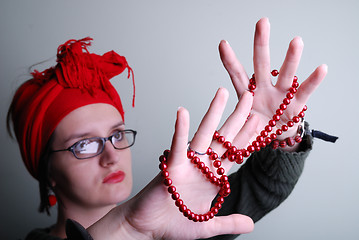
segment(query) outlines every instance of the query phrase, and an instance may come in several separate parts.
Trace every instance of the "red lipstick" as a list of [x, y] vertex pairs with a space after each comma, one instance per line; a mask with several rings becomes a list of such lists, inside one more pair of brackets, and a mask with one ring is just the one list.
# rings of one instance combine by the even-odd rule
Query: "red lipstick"
[[116, 171], [118, 172], [111, 173], [108, 175], [103, 179], [103, 183], [116, 183], [121, 182], [123, 181], [125, 177], [125, 173], [122, 171]]

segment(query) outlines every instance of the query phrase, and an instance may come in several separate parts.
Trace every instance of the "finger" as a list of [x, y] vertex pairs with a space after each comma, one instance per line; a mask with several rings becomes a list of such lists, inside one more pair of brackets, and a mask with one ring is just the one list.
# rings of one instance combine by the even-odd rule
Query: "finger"
[[307, 102], [310, 96], [317, 88], [324, 79], [327, 73], [328, 69], [327, 65], [323, 64], [316, 69], [300, 86], [297, 93], [296, 94], [296, 98], [298, 102], [303, 102], [303, 105]]
[[254, 137], [258, 135], [257, 129], [258, 131], [258, 125], [260, 121], [260, 119], [256, 114], [252, 114], [251, 116], [236, 136], [233, 141], [233, 145], [235, 145], [238, 149], [247, 148], [249, 144]]
[[219, 131], [221, 135], [226, 136], [226, 140], [227, 139], [231, 141], [237, 134], [242, 127], [246, 121], [251, 110], [252, 105], [253, 101], [253, 96], [250, 92], [246, 91], [241, 98], [232, 114], [229, 116], [223, 125], [219, 130]]
[[281, 68], [279, 72], [280, 72], [276, 86], [279, 89], [285, 91], [289, 89], [293, 81], [293, 78], [297, 70], [299, 64], [303, 49], [304, 45], [302, 39], [299, 37], [295, 37], [291, 42], [288, 49], [285, 59]]
[[270, 26], [268, 18], [262, 18], [257, 22], [256, 27], [254, 41], [254, 51], [253, 58], [255, 77], [256, 83], [258, 87], [262, 85], [263, 86], [267, 86], [271, 84], [270, 77], [270, 53], [269, 46]]
[[221, 60], [231, 79], [233, 85], [236, 91], [238, 98], [247, 90], [249, 81], [247, 73], [246, 73], [244, 68], [238, 60], [235, 54], [230, 45], [227, 41], [223, 40], [222, 40], [219, 45], [219, 51]]
[[229, 93], [225, 88], [220, 88], [213, 99], [207, 112], [203, 118], [196, 133], [195, 134], [191, 142], [190, 147], [194, 150], [198, 152], [206, 152], [212, 140], [213, 135], [219, 123], [227, 102]]
[[202, 232], [206, 235], [200, 237], [207, 238], [213, 236], [225, 234], [242, 234], [252, 232], [254, 228], [254, 224], [252, 219], [249, 217], [244, 215], [238, 214], [231, 214], [233, 215], [215, 217], [210, 221], [209, 221], [204, 224], [202, 222], [204, 228]]
[[[171, 148], [171, 155], [172, 157], [167, 161], [172, 163], [173, 164], [178, 164], [181, 159], [183, 159], [183, 156], [186, 156], [189, 128], [189, 114], [188, 112], [185, 108], [181, 107], [177, 110], [177, 116], [175, 126], [175, 130], [172, 141]], [[182, 156], [180, 157], [174, 157], [176, 156]]]

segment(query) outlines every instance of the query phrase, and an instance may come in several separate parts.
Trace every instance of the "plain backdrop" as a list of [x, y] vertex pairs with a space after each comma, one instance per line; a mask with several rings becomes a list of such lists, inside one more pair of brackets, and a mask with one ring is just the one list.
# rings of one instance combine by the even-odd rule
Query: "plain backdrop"
[[132, 82], [123, 74], [112, 81], [120, 93], [126, 112], [126, 125], [138, 131], [137, 141], [133, 149], [134, 187], [132, 196], [145, 186], [158, 172], [158, 157], [162, 151], [170, 146], [177, 108], [184, 105], [191, 113], [191, 134], [193, 134], [218, 87], [226, 87], [231, 93], [225, 116], [231, 112], [237, 100], [229, 79], [219, 59], [218, 46], [221, 39], [228, 40], [249, 75], [253, 72], [252, 58], [254, 30], [255, 24], [261, 17], [268, 16], [271, 23], [271, 67], [279, 70], [290, 40], [297, 35], [302, 36], [305, 46], [302, 59], [297, 74], [301, 82], [320, 64], [325, 63], [330, 67], [325, 80], [308, 102], [307, 121], [315, 128], [340, 137], [336, 144], [315, 140], [314, 148], [306, 163], [303, 174], [293, 192], [286, 201], [256, 224], [254, 232], [237, 239], [327, 239], [357, 239], [359, 231], [359, 158], [356, 153], [359, 133], [357, 126], [359, 115], [358, 106], [359, 2], [355, 0], [327, 1], [304, 0], [298, 1], [271, 0], [231, 1], [164, 1], [99, 1], [1, 0], [0, 5], [0, 152], [1, 163], [0, 172], [0, 239], [23, 239], [32, 228], [50, 226], [56, 219], [37, 212], [39, 198], [37, 182], [28, 174], [22, 162], [16, 142], [7, 135], [5, 123], [7, 109], [12, 95], [19, 84], [29, 78], [29, 67], [44, 60], [49, 60], [44, 64], [35, 67], [41, 70], [54, 64], [57, 46], [72, 38], [94, 37], [94, 42], [89, 51], [101, 54], [112, 49], [125, 56], [135, 73], [136, 89], [136, 107], [132, 109]]

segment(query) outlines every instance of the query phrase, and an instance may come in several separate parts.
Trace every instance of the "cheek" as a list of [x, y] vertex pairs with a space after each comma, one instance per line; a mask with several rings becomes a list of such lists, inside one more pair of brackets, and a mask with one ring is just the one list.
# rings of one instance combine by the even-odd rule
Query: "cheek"
[[54, 159], [51, 165], [50, 171], [50, 175], [51, 181], [55, 184], [55, 188], [59, 194], [64, 194], [69, 196], [74, 195], [78, 192], [79, 194], [83, 194], [83, 192], [88, 191], [96, 182], [99, 177], [98, 168], [93, 161], [81, 161], [69, 159]]

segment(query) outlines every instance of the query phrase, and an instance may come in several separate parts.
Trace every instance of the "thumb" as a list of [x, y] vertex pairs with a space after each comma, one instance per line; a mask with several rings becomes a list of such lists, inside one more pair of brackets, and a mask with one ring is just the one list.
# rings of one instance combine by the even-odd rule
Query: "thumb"
[[242, 234], [252, 232], [254, 228], [254, 224], [253, 220], [249, 217], [244, 215], [238, 214], [231, 214], [233, 215], [224, 216], [220, 216], [216, 217], [202, 225], [206, 228], [204, 232], [206, 238], [213, 236], [225, 234]]

